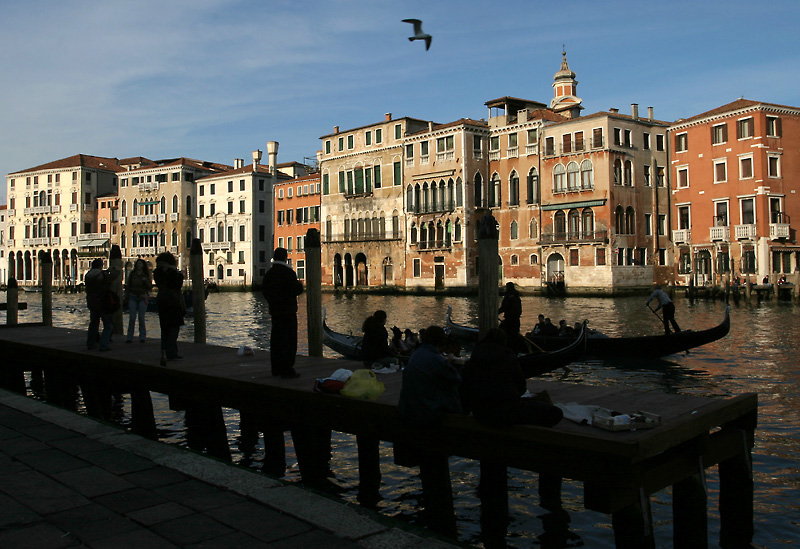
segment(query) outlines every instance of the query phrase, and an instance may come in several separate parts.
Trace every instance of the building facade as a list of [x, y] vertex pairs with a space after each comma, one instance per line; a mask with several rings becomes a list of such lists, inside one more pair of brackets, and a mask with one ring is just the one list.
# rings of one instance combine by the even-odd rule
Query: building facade
[[195, 232], [197, 193], [197, 180], [205, 176], [230, 170], [229, 166], [185, 158], [154, 161], [139, 158], [134, 162], [122, 161], [125, 172], [119, 174], [118, 205], [119, 243], [127, 271], [138, 257], [155, 264], [155, 257], [162, 252], [171, 252], [177, 259], [179, 269], [188, 274], [190, 261], [190, 248]]
[[117, 193], [118, 175], [124, 170], [118, 159], [81, 155], [73, 156], [7, 175], [7, 195], [8, 199], [6, 241], [8, 277], [15, 277], [20, 285], [36, 285], [40, 283], [39, 253], [50, 253], [53, 263], [53, 280], [56, 285], [80, 282], [92, 259], [107, 255], [111, 244], [107, 233], [100, 233], [97, 223], [97, 197]]
[[679, 281], [698, 285], [722, 282], [737, 277], [759, 283], [771, 273], [790, 273], [800, 268], [796, 221], [800, 218], [800, 199], [796, 196], [797, 182], [793, 179], [800, 169], [800, 108], [740, 99], [715, 109], [675, 123], [669, 129], [671, 147], [670, 158], [673, 186], [673, 208], [672, 239], [675, 245], [676, 275]]
[[321, 196], [321, 179], [318, 173], [308, 175], [276, 183], [273, 194], [275, 229], [274, 241], [276, 247], [287, 248], [289, 264], [295, 268], [298, 278], [303, 281], [306, 277], [305, 245], [308, 229], [315, 229], [320, 232]]
[[400, 287], [405, 286], [405, 257], [406, 243], [404, 209], [404, 181], [403, 152], [405, 135], [428, 128], [428, 122], [410, 118], [392, 119], [391, 114], [387, 114], [382, 122], [341, 132], [337, 126], [334, 133], [321, 137], [323, 148], [318, 154], [322, 191], [321, 213], [322, 229], [322, 284], [337, 287], [379, 286]]

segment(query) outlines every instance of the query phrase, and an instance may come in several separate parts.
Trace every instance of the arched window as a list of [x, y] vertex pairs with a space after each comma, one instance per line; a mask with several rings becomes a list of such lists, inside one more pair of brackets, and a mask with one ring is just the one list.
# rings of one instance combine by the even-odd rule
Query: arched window
[[615, 211], [615, 229], [617, 234], [625, 234], [624, 229], [625, 231], [625, 226], [624, 211], [622, 206], [618, 206]]
[[187, 195], [186, 200], [186, 207], [185, 211], [187, 215], [191, 215], [193, 211], [192, 208], [192, 197]]
[[510, 236], [511, 240], [516, 240], [519, 238], [518, 233], [518, 224], [516, 220], [512, 220], [510, 227]]
[[482, 177], [480, 173], [476, 173], [474, 180], [474, 200], [476, 208], [484, 206], [483, 197], [483, 192]]
[[586, 159], [582, 161], [580, 166], [581, 186], [584, 189], [593, 189], [593, 168], [591, 160]]
[[580, 216], [579, 211], [575, 209], [571, 209], [568, 214], [568, 224], [569, 240], [576, 240], [580, 239]]
[[566, 214], [562, 211], [557, 211], [554, 217], [554, 233], [555, 240], [566, 240]]
[[224, 231], [224, 227], [223, 223], [219, 222], [217, 226], [217, 241], [219, 242], [223, 242], [225, 237]]
[[536, 254], [531, 254], [529, 258], [530, 265], [537, 265], [538, 263], [538, 255]]
[[412, 223], [410, 231], [410, 243], [412, 244], [416, 244], [418, 243], [417, 236], [417, 228], [416, 223]]
[[178, 213], [179, 203], [179, 199], [177, 195], [177, 194], [173, 196], [172, 203], [172, 213]]
[[635, 213], [633, 208], [629, 206], [626, 210], [625, 215], [625, 226], [627, 234], [632, 235], [636, 233], [635, 228]]
[[421, 223], [419, 231], [419, 249], [423, 249], [427, 248], [427, 226], [425, 223]]
[[328, 216], [325, 224], [326, 240], [331, 241], [332, 239], [332, 220], [331, 216]]
[[159, 236], [159, 246], [164, 247], [166, 246], [166, 234], [164, 230], [161, 230]]
[[422, 208], [422, 212], [431, 212], [430, 191], [429, 187], [427, 183], [423, 183], [422, 188], [423, 201]]
[[165, 196], [162, 196], [160, 202], [160, 208], [158, 213], [166, 213], [166, 200]]
[[620, 159], [616, 159], [614, 162], [614, 185], [622, 185], [622, 163]]
[[518, 255], [514, 254], [512, 254], [510, 258], [510, 264], [513, 265], [517, 265], [519, 264], [519, 260]]
[[433, 221], [429, 221], [427, 229], [428, 241], [428, 247], [433, 247], [436, 240], [436, 228]]
[[397, 211], [394, 211], [392, 217], [392, 238], [397, 239], [400, 237], [400, 227], [399, 222], [400, 220]]
[[566, 185], [565, 176], [566, 170], [563, 164], [558, 164], [554, 165], [553, 172], [553, 192], [566, 192]]
[[627, 160], [624, 165], [624, 185], [628, 186], [632, 186], [632, 162], [629, 160]]
[[529, 172], [527, 178], [527, 204], [535, 204], [539, 203], [539, 177], [537, 169], [534, 166]]
[[501, 207], [501, 182], [500, 177], [496, 172], [492, 177], [490, 187], [490, 207]]
[[444, 180], [440, 180], [438, 188], [438, 197], [437, 202], [438, 206], [438, 210], [441, 211], [447, 210], [449, 206], [446, 197], [446, 184]]
[[461, 222], [459, 218], [458, 217], [455, 221], [454, 236], [454, 241], [459, 242], [462, 240], [462, 231]]
[[445, 224], [444, 235], [444, 239], [445, 247], [449, 248], [452, 243], [452, 222], [448, 219]]
[[191, 247], [192, 241], [192, 234], [191, 230], [187, 230], [185, 237], [185, 247], [188, 249], [192, 248]]
[[419, 184], [414, 185], [414, 195], [413, 199], [414, 209], [413, 208], [414, 213], [421, 213], [421, 189]]
[[121, 204], [120, 212], [121, 210], [120, 216], [122, 217], [126, 217], [127, 215], [127, 204], [126, 200], [123, 200]]
[[594, 238], [594, 217], [593, 212], [591, 208], [585, 208], [582, 213], [582, 232], [585, 238]]
[[125, 232], [122, 232], [120, 238], [120, 245], [121, 249], [125, 250], [127, 248], [126, 244], [127, 240], [126, 241], [126, 236]]
[[519, 176], [516, 171], [512, 171], [510, 176], [509, 185], [509, 197], [508, 202], [510, 206], [515, 206], [519, 205]]
[[170, 245], [176, 247], [178, 246], [178, 234], [176, 229], [173, 229], [171, 235], [171, 241]]
[[538, 237], [538, 224], [536, 220], [532, 219], [529, 224], [529, 238], [534, 239]]
[[139, 200], [135, 199], [133, 201], [133, 206], [131, 215], [134, 216], [140, 215], [140, 213], [138, 210], [138, 201]]
[[350, 239], [350, 227], [349, 220], [347, 216], [345, 216], [343, 220], [344, 230], [344, 238], [346, 241]]
[[568, 163], [566, 170], [567, 170], [567, 183], [569, 191], [577, 191], [579, 188], [579, 167], [577, 162], [573, 161]]
[[406, 204], [407, 210], [413, 212], [417, 211], [415, 206], [414, 197], [414, 193], [413, 186], [409, 184], [407, 187], [406, 195]]
[[455, 207], [463, 207], [463, 184], [461, 178], [457, 178], [456, 182], [455, 195]]
[[440, 219], [436, 224], [436, 247], [440, 248], [444, 246], [444, 227]]

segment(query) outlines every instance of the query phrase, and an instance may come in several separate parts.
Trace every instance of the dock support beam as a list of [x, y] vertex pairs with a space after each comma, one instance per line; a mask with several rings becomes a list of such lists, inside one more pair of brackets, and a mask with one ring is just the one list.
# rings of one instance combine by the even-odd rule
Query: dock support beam
[[751, 451], [753, 444], [753, 430], [745, 428], [741, 432], [743, 452], [718, 464], [720, 488], [719, 494], [720, 532], [720, 546], [724, 548], [749, 547], [754, 534], [753, 511], [753, 497], [754, 485], [752, 468]]
[[457, 530], [450, 477], [448, 457], [443, 454], [436, 454], [422, 453], [420, 457], [420, 476], [423, 494], [423, 504], [428, 527], [437, 533], [454, 538], [457, 538]]
[[705, 472], [702, 462], [702, 458], [698, 458], [698, 472], [686, 478], [673, 485], [672, 489], [673, 497], [673, 546], [690, 549], [706, 549], [708, 545], [707, 492], [705, 480]]
[[655, 541], [652, 526], [652, 516], [649, 496], [640, 488], [638, 492], [638, 497], [636, 501], [621, 509], [612, 513], [612, 521], [617, 549], [655, 549]]
[[478, 288], [478, 309], [479, 333], [481, 337], [490, 329], [498, 326], [499, 263], [497, 222], [493, 216], [485, 215], [480, 221], [478, 236], [479, 261], [478, 270], [479, 281]]
[[47, 326], [52, 326], [52, 284], [53, 266], [51, 252], [39, 251], [39, 261], [41, 269], [42, 299], [42, 323]]
[[19, 292], [17, 280], [13, 277], [8, 280], [7, 289], [7, 325], [18, 325], [18, 298]]

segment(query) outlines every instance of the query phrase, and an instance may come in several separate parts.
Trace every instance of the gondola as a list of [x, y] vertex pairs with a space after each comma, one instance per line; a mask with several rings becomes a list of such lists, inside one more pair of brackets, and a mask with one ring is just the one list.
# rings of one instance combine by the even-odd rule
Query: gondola
[[535, 352], [519, 355], [518, 359], [522, 370], [526, 378], [537, 376], [565, 367], [569, 364], [578, 360], [584, 355], [586, 349], [588, 329], [585, 320], [577, 337], [571, 339], [569, 344], [558, 349], [550, 351], [544, 350], [538, 350]]
[[333, 330], [327, 325], [324, 310], [322, 323], [323, 333], [323, 344], [348, 359], [355, 360], [360, 360], [362, 336], [349, 335], [337, 332]]
[[[693, 349], [720, 339], [727, 335], [730, 329], [730, 308], [727, 307], [723, 321], [718, 326], [699, 331], [686, 330], [668, 335], [659, 335], [632, 337], [611, 337], [598, 333], [588, 333], [586, 339], [586, 354], [598, 358], [623, 357], [660, 357], [675, 354]], [[544, 350], [551, 351], [563, 348], [573, 341], [571, 337], [557, 336], [541, 336], [530, 333], [525, 337]], [[465, 341], [477, 341], [478, 329], [452, 323], [449, 306], [446, 321], [446, 330]]]

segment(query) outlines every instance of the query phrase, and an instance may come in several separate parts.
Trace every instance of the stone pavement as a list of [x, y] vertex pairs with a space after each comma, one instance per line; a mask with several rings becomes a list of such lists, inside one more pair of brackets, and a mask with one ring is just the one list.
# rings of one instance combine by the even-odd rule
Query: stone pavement
[[42, 549], [80, 547], [154, 549], [176, 547], [209, 548], [235, 547], [318, 548], [446, 548], [450, 545], [386, 518], [275, 479], [168, 445], [129, 434], [116, 427], [13, 393], [0, 390], [0, 547]]

